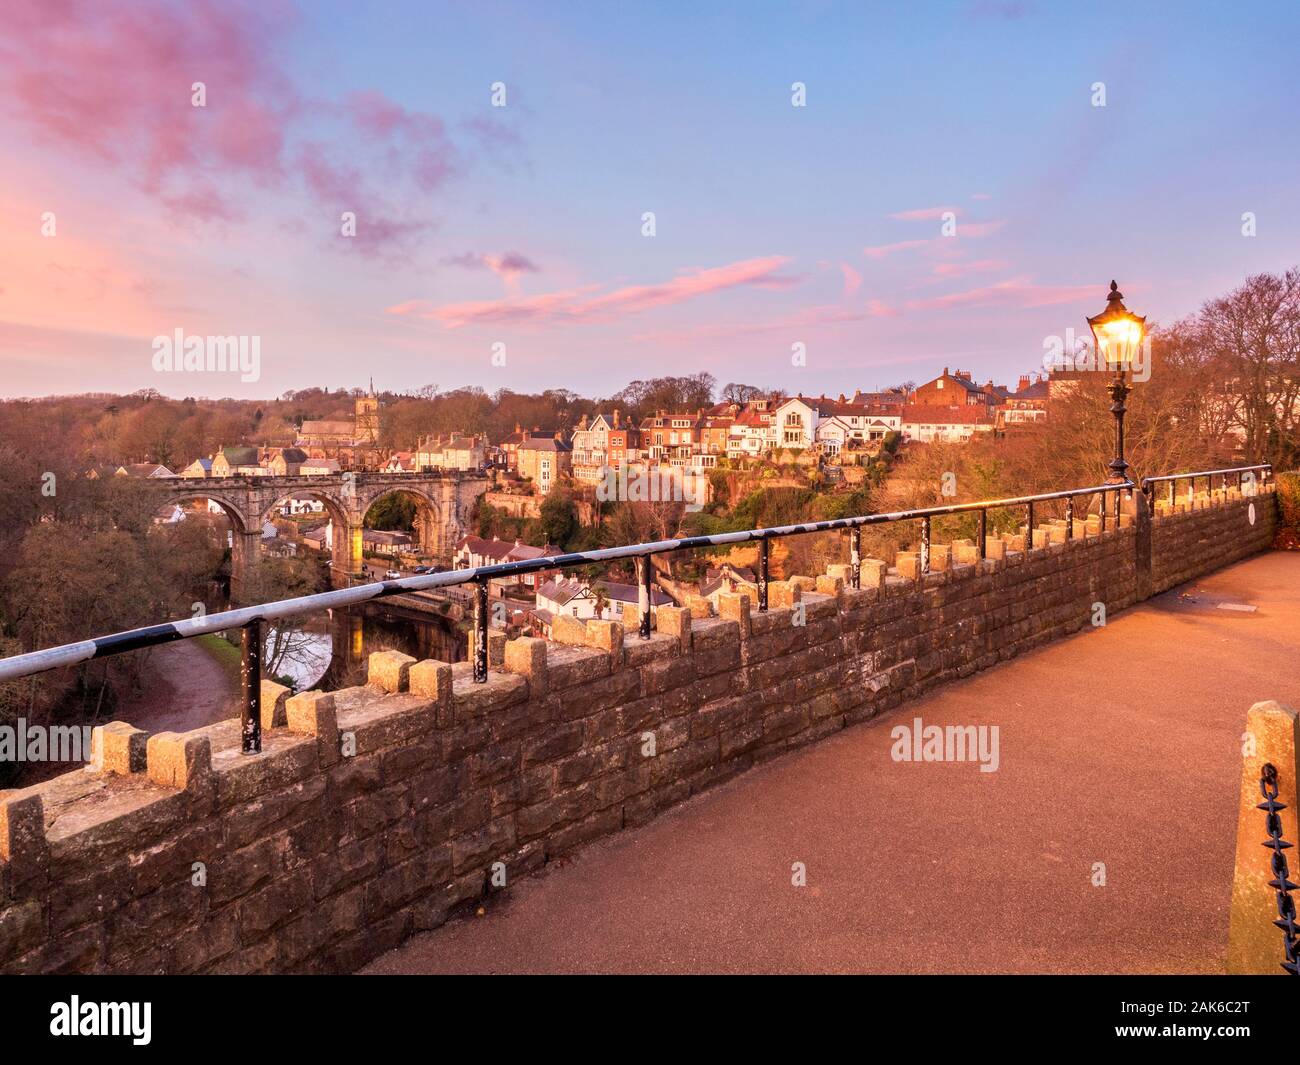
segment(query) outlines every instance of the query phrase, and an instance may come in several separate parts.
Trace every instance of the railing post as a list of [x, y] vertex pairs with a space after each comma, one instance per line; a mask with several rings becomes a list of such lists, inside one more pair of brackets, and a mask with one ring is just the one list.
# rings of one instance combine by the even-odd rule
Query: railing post
[[261, 753], [260, 695], [261, 677], [262, 621], [256, 619], [241, 627], [241, 674], [242, 692], [241, 715], [242, 753], [247, 754]]
[[850, 531], [850, 553], [851, 575], [851, 588], [860, 589], [861, 561], [860, 528], [854, 526]]
[[1176, 478], [1174, 478], [1169, 481], [1169, 497], [1168, 502], [1171, 509], [1176, 505]]
[[1034, 517], [1035, 517], [1033, 501], [1027, 505], [1027, 532], [1025, 550], [1030, 552], [1033, 548]]
[[1066, 538], [1068, 542], [1073, 539], [1074, 515], [1074, 511], [1073, 496], [1067, 496], [1066, 501], [1065, 519], [1067, 524]]
[[639, 605], [640, 610], [639, 629], [639, 637], [643, 640], [651, 639], [653, 574], [652, 558], [649, 554], [638, 558], [640, 572]]
[[757, 575], [758, 585], [758, 612], [766, 612], [768, 608], [769, 553], [769, 542], [765, 537], [759, 540], [759, 571]]
[[486, 683], [488, 678], [488, 586], [486, 581], [481, 579], [475, 582], [474, 626], [475, 636], [473, 682], [478, 683]]
[[1114, 506], [1115, 528], [1117, 532], [1121, 529], [1121, 517], [1122, 507], [1123, 489], [1116, 487], [1115, 494], [1115, 501]]
[[921, 575], [928, 574], [930, 567], [931, 523], [928, 515], [921, 518], [921, 535], [919, 559], [919, 571]]
[[978, 557], [981, 561], [986, 559], [987, 555], [987, 510], [981, 509], [978, 516]]
[[1106, 490], [1102, 489], [1099, 496], [1099, 524], [1100, 532], [1105, 533], [1107, 526], [1107, 511]]

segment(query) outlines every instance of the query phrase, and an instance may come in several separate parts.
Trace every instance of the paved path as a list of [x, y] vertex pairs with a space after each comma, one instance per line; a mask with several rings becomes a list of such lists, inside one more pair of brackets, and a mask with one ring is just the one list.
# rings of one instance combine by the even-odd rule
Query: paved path
[[[876, 720], [770, 762], [661, 816], [647, 826], [605, 839], [515, 885], [481, 917], [456, 920], [375, 961], [369, 972], [1215, 972], [1223, 969], [1234, 845], [1241, 734], [1248, 705], [1265, 697], [1300, 704], [1300, 553], [1273, 553], [1251, 559], [1117, 616], [1103, 629], [1091, 630], [945, 688]], [[894, 763], [889, 730], [915, 716], [928, 724], [999, 725], [1001, 766], [982, 774], [974, 764]], [[806, 863], [807, 887], [791, 886], [791, 863]], [[1091, 886], [1093, 862], [1106, 863], [1106, 887]], [[1256, 612], [1222, 609], [1216, 601], [1255, 605]]]

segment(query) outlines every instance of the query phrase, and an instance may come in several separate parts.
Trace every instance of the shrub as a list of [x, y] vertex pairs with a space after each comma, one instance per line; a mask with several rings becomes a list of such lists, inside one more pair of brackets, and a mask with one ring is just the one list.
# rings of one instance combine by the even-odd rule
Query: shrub
[[1274, 544], [1275, 548], [1293, 550], [1300, 549], [1300, 470], [1281, 473], [1276, 476], [1276, 491], [1280, 520]]

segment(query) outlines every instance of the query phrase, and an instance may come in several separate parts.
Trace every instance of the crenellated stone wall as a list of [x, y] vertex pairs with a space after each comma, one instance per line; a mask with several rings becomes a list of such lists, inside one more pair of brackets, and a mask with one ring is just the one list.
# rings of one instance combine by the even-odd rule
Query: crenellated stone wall
[[0, 972], [346, 972], [589, 840], [636, 824], [762, 761], [882, 713], [932, 688], [1091, 625], [1099, 602], [1110, 615], [1148, 594], [1268, 546], [1276, 516], [1271, 494], [1244, 499], [1223, 494], [1183, 513], [1144, 514], [1104, 533], [1082, 520], [1071, 542], [1053, 522], [1035, 532], [1041, 547], [1025, 553], [1023, 535], [992, 542], [982, 564], [970, 544], [935, 548], [936, 571], [917, 581], [905, 556], [896, 568], [868, 561], [861, 590], [846, 589], [842, 571], [772, 584], [769, 612], [758, 615], [744, 595], [723, 596], [718, 618], [663, 606], [649, 642], [615, 622], [557, 618], [554, 640], [491, 638], [489, 683], [474, 685], [470, 668], [383, 652], [372, 656], [366, 687], [294, 695], [272, 683], [263, 684], [264, 752], [241, 755], [236, 721], [181, 734], [148, 735], [118, 722], [95, 730], [97, 770], [78, 770], [28, 789], [0, 794]]

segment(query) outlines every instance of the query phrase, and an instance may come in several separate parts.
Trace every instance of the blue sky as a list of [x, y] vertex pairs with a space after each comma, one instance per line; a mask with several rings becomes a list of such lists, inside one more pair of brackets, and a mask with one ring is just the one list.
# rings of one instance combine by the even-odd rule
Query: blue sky
[[[59, 208], [59, 236], [26, 236], [0, 255], [0, 348], [10, 365], [7, 394], [156, 386], [168, 394], [263, 395], [312, 384], [414, 388], [426, 383], [610, 393], [632, 378], [707, 370], [723, 381], [833, 393], [931, 376], [947, 365], [1006, 382], [1039, 366], [1044, 342], [1099, 310], [1113, 275], [1137, 312], [1168, 322], [1254, 274], [1300, 263], [1298, 4], [964, 2], [909, 4], [321, 4], [233, 9], [145, 0], [153, 21], [134, 27], [108, 4], [63, 27], [39, 4], [20, 14], [8, 48], [0, 133], [19, 163], [0, 207], [13, 230], [33, 230], [40, 211]], [[246, 384], [207, 374], [159, 378], [150, 365], [149, 338], [175, 330], [262, 336], [261, 380]], [[174, 86], [206, 76], [212, 101], [204, 111], [171, 107]], [[121, 64], [129, 92], [84, 70], [87, 53]], [[345, 209], [358, 213], [359, 238], [341, 238], [337, 220]], [[507, 106], [490, 106], [492, 83], [505, 83]], [[806, 85], [806, 107], [791, 107], [792, 83]], [[1256, 214], [1257, 236], [1242, 236], [1242, 213]], [[941, 236], [942, 212], [955, 216], [956, 236]], [[791, 366], [792, 344], [804, 344], [807, 365]], [[641, 234], [645, 211], [655, 212], [656, 235]], [[492, 365], [493, 344], [505, 344], [506, 366]], [[1104, 82], [1106, 107], [1093, 106], [1096, 82]]]

